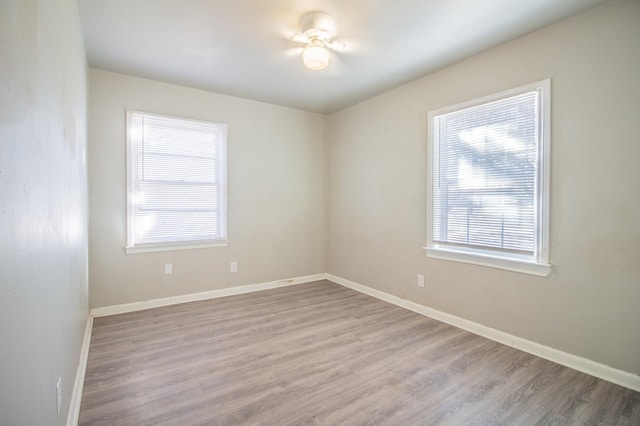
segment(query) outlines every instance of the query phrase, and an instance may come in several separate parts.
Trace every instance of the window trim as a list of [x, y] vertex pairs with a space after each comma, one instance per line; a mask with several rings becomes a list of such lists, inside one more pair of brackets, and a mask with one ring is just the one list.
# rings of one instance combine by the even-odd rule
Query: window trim
[[[428, 148], [427, 171], [427, 244], [424, 248], [427, 256], [433, 258], [460, 262], [540, 276], [547, 276], [552, 271], [549, 262], [549, 235], [550, 163], [550, 97], [551, 83], [550, 78], [468, 101], [428, 112]], [[540, 139], [538, 153], [538, 172], [536, 206], [537, 227], [535, 259], [531, 259], [527, 256], [520, 256], [496, 251], [448, 246], [444, 247], [433, 240], [433, 181], [434, 167], [433, 163], [434, 143], [434, 121], [435, 117], [451, 112], [497, 101], [535, 90], [540, 92], [540, 103], [541, 111], [539, 127]]]
[[[227, 192], [228, 186], [227, 182], [228, 176], [228, 124], [169, 115], [154, 113], [131, 109], [125, 109], [126, 156], [126, 202], [127, 206], [126, 227], [126, 237], [125, 254], [145, 253], [154, 252], [197, 249], [228, 246], [228, 196]], [[133, 114], [141, 114], [163, 118], [174, 119], [218, 125], [223, 138], [224, 164], [224, 170], [220, 172], [221, 184], [221, 197], [224, 202], [221, 211], [223, 215], [222, 221], [223, 237], [213, 239], [176, 241], [157, 243], [142, 243], [134, 244], [134, 227], [132, 223], [134, 211], [133, 194], [134, 196], [133, 152], [132, 137], [130, 129], [130, 124]]]

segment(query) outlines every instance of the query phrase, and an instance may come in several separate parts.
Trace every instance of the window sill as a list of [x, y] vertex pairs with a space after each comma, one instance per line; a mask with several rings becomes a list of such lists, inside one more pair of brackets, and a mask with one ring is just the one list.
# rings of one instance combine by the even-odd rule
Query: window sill
[[522, 273], [544, 277], [549, 275], [551, 271], [551, 265], [547, 264], [541, 264], [517, 260], [471, 254], [451, 250], [436, 248], [425, 248], [427, 256], [439, 259], [466, 263]]
[[151, 244], [132, 246], [125, 246], [125, 254], [147, 253], [151, 252], [172, 251], [182, 250], [197, 249], [216, 247], [224, 247], [228, 246], [228, 240], [223, 240], [187, 242], [175, 243]]

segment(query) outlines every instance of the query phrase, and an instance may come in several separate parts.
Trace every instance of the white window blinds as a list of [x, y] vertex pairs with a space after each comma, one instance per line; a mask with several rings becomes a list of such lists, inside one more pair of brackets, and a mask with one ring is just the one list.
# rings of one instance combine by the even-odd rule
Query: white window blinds
[[195, 243], [226, 242], [226, 124], [221, 124], [175, 118], [133, 111], [128, 111], [128, 198], [129, 214], [128, 245], [132, 246], [174, 243]]
[[432, 154], [431, 165], [431, 230], [430, 247], [483, 255], [504, 257], [540, 263], [543, 234], [542, 221], [541, 150], [543, 146], [542, 107], [543, 86], [528, 89], [516, 94], [468, 106], [450, 108], [441, 113], [431, 115]]

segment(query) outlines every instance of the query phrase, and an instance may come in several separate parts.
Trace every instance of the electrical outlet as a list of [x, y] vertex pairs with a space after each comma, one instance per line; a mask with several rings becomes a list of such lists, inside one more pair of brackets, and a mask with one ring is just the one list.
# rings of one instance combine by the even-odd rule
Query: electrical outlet
[[237, 270], [238, 266], [236, 261], [234, 261], [230, 263], [230, 272], [237, 272]]
[[58, 417], [60, 415], [62, 400], [62, 388], [61, 377], [59, 377], [56, 384], [56, 395], [57, 413]]
[[423, 274], [418, 274], [417, 277], [417, 283], [418, 287], [422, 287], [423, 288], [425, 287], [424, 276]]
[[172, 273], [172, 265], [171, 263], [167, 263], [166, 265], [165, 263], [165, 267], [164, 269], [165, 275], [171, 275]]

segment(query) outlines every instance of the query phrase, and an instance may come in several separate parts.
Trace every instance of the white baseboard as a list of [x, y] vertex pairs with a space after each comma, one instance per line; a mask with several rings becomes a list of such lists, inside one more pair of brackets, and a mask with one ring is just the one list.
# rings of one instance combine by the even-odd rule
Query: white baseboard
[[326, 279], [335, 283], [445, 323], [531, 354], [636, 391], [640, 392], [640, 376], [522, 338], [413, 302], [398, 297], [331, 274], [321, 273], [313, 275], [215, 290], [204, 292], [131, 303], [96, 308], [92, 309], [88, 320], [77, 374], [70, 405], [67, 426], [75, 426], [78, 419], [93, 319], [95, 317], [105, 316], [176, 304], [210, 299], [302, 284]]
[[67, 426], [76, 426], [78, 422], [84, 381], [88, 356], [90, 344], [93, 320], [93, 316], [89, 315], [86, 324], [80, 355], [79, 362], [73, 387], [67, 418]]
[[253, 292], [295, 285], [326, 279], [327, 274], [323, 273], [319, 274], [311, 275], [287, 279], [248, 285], [225, 288], [203, 292], [150, 300], [102, 307], [94, 308], [91, 311], [91, 316], [96, 317], [106, 316], [136, 311], [188, 302], [199, 301]]
[[346, 287], [445, 323], [531, 354], [554, 362], [576, 370], [631, 389], [640, 392], [640, 376], [621, 370], [578, 356], [571, 354], [516, 336], [422, 305], [398, 297], [345, 279], [331, 274], [326, 274], [326, 279]]

